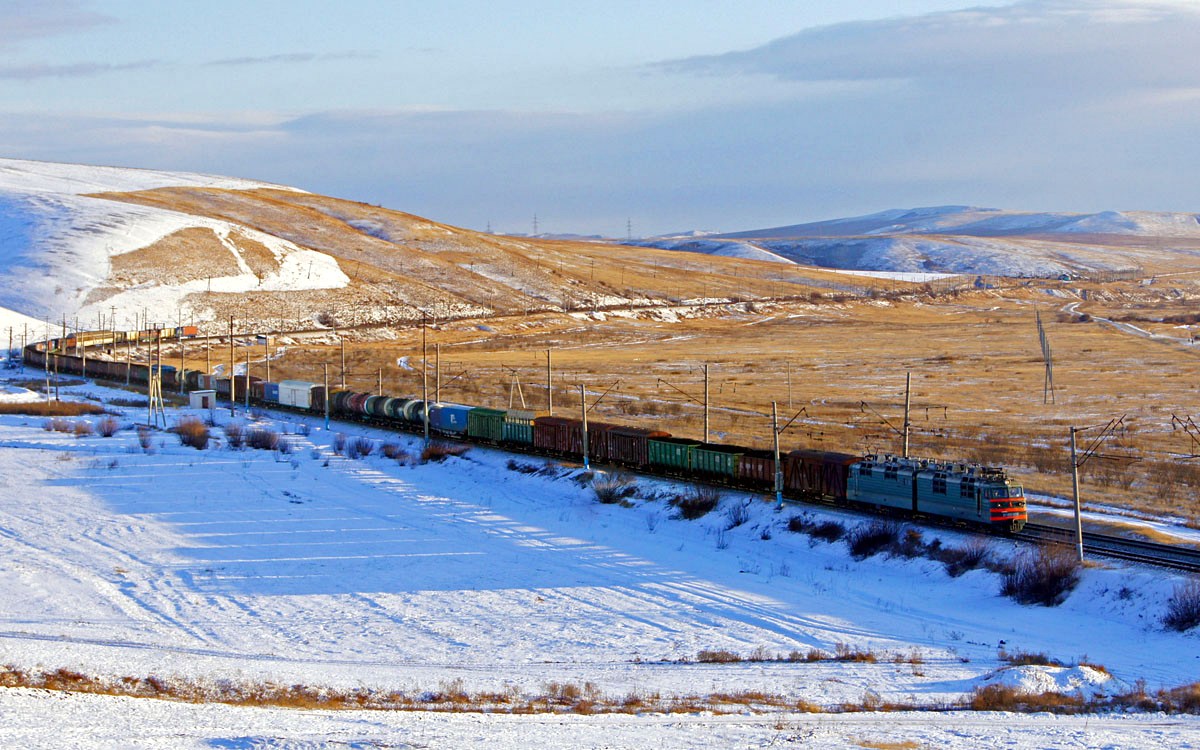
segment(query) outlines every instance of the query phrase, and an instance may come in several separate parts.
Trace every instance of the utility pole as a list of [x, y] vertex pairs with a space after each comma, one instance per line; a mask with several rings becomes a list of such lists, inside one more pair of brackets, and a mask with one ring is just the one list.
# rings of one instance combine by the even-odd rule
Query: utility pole
[[341, 356], [341, 387], [344, 391], [346, 388], [346, 366], [345, 343], [345, 338], [340, 336]]
[[547, 375], [547, 408], [549, 416], [553, 416], [553, 403], [552, 380], [552, 349], [546, 349], [547, 367], [546, 371]]
[[704, 442], [708, 444], [710, 435], [709, 382], [709, 366], [706, 362], [703, 367], [704, 379]]
[[324, 407], [325, 429], [328, 430], [330, 422], [330, 401], [329, 384], [328, 363], [323, 363], [324, 400]]
[[435, 403], [441, 403], [441, 378], [440, 355], [440, 343], [435, 343]]
[[180, 366], [177, 377], [178, 383], [178, 392], [182, 395], [185, 391], [185, 383], [186, 355], [184, 341], [182, 322], [182, 313], [180, 308], [178, 314], [178, 326], [176, 330], [177, 338], [180, 350]]
[[791, 365], [789, 360], [786, 364], [787, 382], [788, 404], [788, 410], [791, 411], [793, 407], [792, 386]]
[[776, 506], [777, 510], [782, 510], [783, 506], [782, 490], [783, 486], [783, 478], [780, 457], [780, 430], [778, 424], [777, 402], [772, 401], [772, 424], [773, 444], [774, 466], [774, 487], [776, 499]]
[[244, 397], [246, 414], [249, 414], [250, 404], [250, 361], [251, 351], [250, 347], [247, 347], [245, 353]]
[[589, 447], [586, 394], [585, 387], [582, 383], [580, 387], [582, 422], [581, 421], [582, 438], [582, 448], [584, 471], [590, 471], [589, 456]]
[[425, 447], [429, 445], [430, 438], [428, 387], [427, 347], [426, 334], [426, 317], [423, 312], [422, 321], [422, 400], [423, 422], [423, 434]]
[[910, 414], [911, 392], [911, 372], [906, 372], [906, 382], [905, 403], [903, 429], [903, 458], [909, 457], [909, 449], [911, 425]]
[[265, 372], [265, 382], [271, 382], [270, 369], [270, 335], [268, 331], [264, 338], [264, 350]]
[[1077, 447], [1076, 434], [1082, 429], [1071, 426], [1070, 431], [1070, 439], [1072, 474], [1072, 484], [1077, 553], [1080, 562], [1084, 561], [1084, 554], [1082, 533], [1081, 506], [1079, 490], [1078, 469], [1080, 464], [1077, 457]]
[[234, 378], [235, 362], [234, 339], [234, 317], [230, 315], [229, 330], [230, 352], [230, 366], [228, 375], [230, 386], [230, 417], [235, 416], [236, 398], [236, 382]]
[[[1124, 427], [1124, 414], [1119, 418], [1111, 420], [1106, 425], [1096, 425], [1085, 427], [1070, 427], [1070, 439], [1072, 470], [1072, 482], [1077, 553], [1080, 561], [1084, 559], [1081, 512], [1081, 504], [1079, 492], [1078, 469], [1082, 466], [1091, 458], [1097, 455], [1097, 451], [1104, 440], [1114, 434], [1117, 429]], [[1080, 456], [1077, 451], [1076, 434], [1093, 429], [1101, 429], [1100, 433], [1087, 447]], [[1115, 458], [1112, 456], [1101, 456], [1101, 458]]]

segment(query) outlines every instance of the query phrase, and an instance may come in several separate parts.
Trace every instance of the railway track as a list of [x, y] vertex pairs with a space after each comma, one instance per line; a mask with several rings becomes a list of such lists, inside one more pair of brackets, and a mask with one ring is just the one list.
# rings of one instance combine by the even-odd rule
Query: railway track
[[[1084, 553], [1192, 572], [1200, 572], [1200, 550], [1180, 546], [1112, 536], [1086, 531], [1083, 532]], [[1030, 542], [1075, 545], [1076, 541], [1074, 530], [1038, 524], [1027, 524], [1023, 530], [1013, 536], [1018, 539]]]

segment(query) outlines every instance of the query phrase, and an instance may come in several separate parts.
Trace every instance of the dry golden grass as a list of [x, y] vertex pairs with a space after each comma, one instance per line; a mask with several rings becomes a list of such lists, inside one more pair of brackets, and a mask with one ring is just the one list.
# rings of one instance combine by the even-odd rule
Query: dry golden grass
[[109, 281], [113, 286], [126, 287], [154, 281], [164, 284], [179, 284], [214, 277], [237, 275], [240, 271], [235, 259], [210, 228], [191, 228], [175, 232], [144, 248], [112, 256]]

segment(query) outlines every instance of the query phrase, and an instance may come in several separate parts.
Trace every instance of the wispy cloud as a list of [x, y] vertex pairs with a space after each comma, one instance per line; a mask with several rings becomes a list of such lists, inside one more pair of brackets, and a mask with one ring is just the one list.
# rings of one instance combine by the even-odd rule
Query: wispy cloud
[[24, 40], [59, 35], [114, 22], [113, 17], [87, 10], [79, 0], [0, 0], [0, 46], [16, 43]]
[[788, 81], [903, 81], [930, 89], [956, 86], [1008, 91], [1047, 92], [1072, 98], [1121, 89], [1191, 87], [1200, 84], [1200, 66], [1195, 65], [1195, 45], [1200, 36], [1200, 7], [1194, 3], [1087, 0], [1027, 0], [1006, 6], [934, 13], [923, 16], [841, 24], [810, 29], [749, 50], [663, 62], [655, 67], [661, 71], [707, 75], [765, 75]]
[[121, 64], [116, 64], [89, 62], [57, 65], [47, 64], [33, 64], [18, 66], [0, 67], [0, 79], [26, 81], [45, 78], [65, 78], [95, 76], [110, 73], [153, 68], [163, 64], [155, 59]]
[[287, 64], [349, 60], [372, 60], [378, 57], [377, 53], [372, 52], [351, 51], [338, 53], [285, 53], [263, 56], [252, 56], [220, 59], [209, 61], [204, 65], [215, 66], [239, 66], [283, 63]]

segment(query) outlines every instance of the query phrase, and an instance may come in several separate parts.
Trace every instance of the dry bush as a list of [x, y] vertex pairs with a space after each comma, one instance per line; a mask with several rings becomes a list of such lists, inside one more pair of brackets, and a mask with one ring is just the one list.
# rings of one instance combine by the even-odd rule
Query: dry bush
[[142, 426], [137, 429], [137, 437], [139, 445], [146, 454], [152, 452], [152, 447], [153, 433], [149, 428]]
[[222, 427], [225, 434], [228, 446], [232, 449], [240, 449], [245, 445], [246, 433], [244, 425], [239, 422], [229, 422]]
[[817, 539], [830, 543], [840, 540], [845, 535], [846, 531], [844, 524], [834, 521], [825, 521], [815, 525], [809, 533], [811, 537]]
[[1200, 579], [1194, 578], [1177, 585], [1167, 605], [1167, 611], [1162, 620], [1164, 626], [1171, 630], [1182, 632], [1193, 628], [1200, 624]]
[[38, 401], [34, 402], [0, 403], [0, 415], [24, 415], [48, 417], [80, 416], [87, 415], [103, 414], [106, 410], [101, 406], [91, 403], [67, 401]]
[[85, 420], [78, 420], [73, 424], [71, 432], [77, 437], [85, 437], [94, 434], [94, 429], [91, 423]]
[[340, 432], [335, 434], [333, 445], [335, 454], [339, 455], [343, 455], [346, 449], [348, 438], [346, 434]]
[[201, 419], [194, 417], [183, 417], [177, 424], [173, 430], [179, 437], [181, 444], [200, 450], [205, 450], [208, 446], [210, 438], [210, 431], [208, 425]]
[[696, 661], [700, 663], [717, 663], [721, 664], [742, 662], [742, 658], [732, 652], [725, 650], [701, 650], [697, 655]]
[[469, 450], [469, 446], [462, 444], [437, 441], [432, 441], [423, 448], [420, 457], [422, 463], [435, 462], [442, 462], [448, 457], [455, 456], [455, 457], [464, 455]]
[[617, 504], [636, 493], [637, 489], [636, 483], [632, 476], [622, 473], [616, 473], [609, 475], [605, 475], [593, 480], [591, 487], [597, 501], [603, 504]]
[[1063, 545], [1044, 545], [1023, 552], [1015, 561], [1011, 570], [1004, 573], [1001, 594], [1012, 598], [1022, 604], [1036, 604], [1044, 606], [1056, 606], [1062, 602], [1079, 581], [1081, 564], [1073, 549]]
[[750, 520], [750, 501], [746, 501], [729, 506], [725, 511], [726, 523], [725, 529], [729, 530], [744, 525]]
[[[407, 452], [400, 444], [388, 441], [383, 443], [380, 447], [380, 451], [383, 456], [388, 459], [399, 460], [404, 460], [409, 457]], [[512, 464], [513, 460], [510, 459], [509, 463]]]
[[875, 653], [870, 651], [854, 648], [844, 643], [837, 643], [835, 646], [834, 660], [841, 662], [876, 663], [878, 659]]
[[103, 437], [113, 437], [120, 429], [120, 422], [115, 418], [111, 416], [106, 416], [98, 421], [96, 425], [97, 432]]
[[245, 441], [246, 445], [253, 449], [274, 451], [278, 449], [280, 444], [280, 437], [278, 433], [272, 430], [262, 427], [254, 427], [246, 432]]
[[1043, 652], [1032, 652], [1021, 650], [1010, 652], [1006, 650], [1001, 650], [998, 654], [998, 658], [1003, 661], [1015, 666], [1047, 666], [1060, 667], [1065, 666], [1063, 662], [1053, 658]]
[[702, 517], [716, 508], [720, 501], [722, 494], [719, 489], [709, 485], [694, 485], [686, 494], [674, 497], [670, 503], [679, 510], [680, 517], [689, 520], [695, 520]]
[[939, 551], [938, 558], [944, 563], [947, 574], [953, 577], [958, 577], [968, 571], [976, 569], [986, 564], [991, 554], [989, 543], [983, 539], [973, 539], [960, 547], [944, 548]]
[[808, 514], [799, 514], [789, 517], [787, 524], [787, 529], [792, 532], [797, 533], [809, 533], [816, 526]]
[[375, 442], [369, 438], [363, 437], [356, 437], [354, 440], [350, 441], [347, 447], [348, 457], [354, 458], [370, 456], [375, 448]]
[[858, 525], [851, 529], [846, 539], [851, 556], [858, 560], [865, 559], [895, 546], [900, 536], [900, 526], [893, 522], [881, 520], [873, 520], [867, 523]]
[[1048, 692], [1037, 694], [1026, 693], [1013, 686], [996, 684], [978, 687], [974, 690], [968, 701], [970, 708], [977, 711], [1011, 711], [1034, 712], [1047, 711], [1061, 713], [1071, 713], [1081, 710], [1085, 703], [1080, 695], [1066, 695], [1056, 692]]

